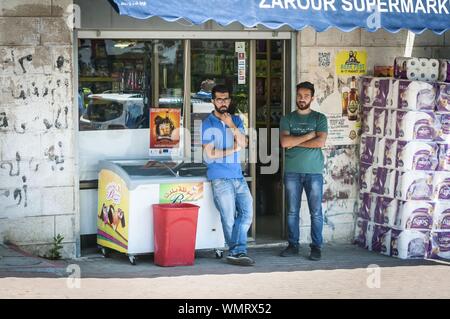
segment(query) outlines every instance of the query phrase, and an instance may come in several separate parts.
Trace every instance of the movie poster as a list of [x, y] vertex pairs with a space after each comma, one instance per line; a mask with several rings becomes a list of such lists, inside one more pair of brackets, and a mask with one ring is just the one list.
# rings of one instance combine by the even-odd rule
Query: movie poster
[[150, 149], [159, 148], [178, 148], [180, 141], [181, 117], [181, 109], [161, 108], [151, 108], [150, 111]]

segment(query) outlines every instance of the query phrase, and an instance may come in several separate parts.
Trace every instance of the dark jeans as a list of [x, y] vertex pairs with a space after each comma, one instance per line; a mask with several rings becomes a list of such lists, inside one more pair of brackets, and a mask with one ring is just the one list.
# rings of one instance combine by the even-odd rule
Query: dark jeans
[[311, 231], [312, 245], [313, 245], [321, 249], [323, 241], [322, 233], [323, 227], [322, 201], [323, 189], [323, 178], [322, 174], [285, 173], [285, 184], [287, 196], [288, 210], [288, 214], [287, 218], [288, 224], [288, 238], [289, 244], [296, 246], [299, 244], [299, 240], [300, 232], [299, 228], [300, 220], [299, 215], [300, 211], [302, 194], [304, 188], [306, 193], [311, 219]]

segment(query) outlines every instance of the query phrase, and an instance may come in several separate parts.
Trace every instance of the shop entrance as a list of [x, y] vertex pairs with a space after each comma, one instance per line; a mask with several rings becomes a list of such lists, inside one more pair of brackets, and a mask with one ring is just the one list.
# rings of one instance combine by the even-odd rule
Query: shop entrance
[[[290, 49], [289, 35], [285, 34], [281, 40], [232, 39], [217, 40], [213, 38], [185, 40], [139, 40], [116, 38], [111, 39], [95, 38], [89, 32], [79, 38], [78, 54], [80, 187], [81, 234], [95, 243], [97, 220], [97, 163], [103, 159], [144, 159], [148, 157], [149, 129], [148, 109], [161, 107], [181, 109], [182, 125], [192, 133], [185, 139], [184, 157], [196, 160], [196, 152], [202, 151], [200, 122], [213, 110], [210, 90], [216, 84], [224, 84], [232, 89], [233, 105], [232, 112], [242, 118], [247, 134], [252, 129], [267, 129], [267, 137], [257, 139], [268, 146], [268, 154], [272, 153], [270, 128], [279, 128], [279, 119], [285, 112], [284, 107], [290, 105], [289, 88], [290, 69], [287, 65], [291, 59], [285, 55]], [[242, 170], [252, 192], [255, 205], [254, 222], [249, 232], [249, 239], [259, 242], [282, 239], [284, 235], [284, 217], [282, 177], [282, 154], [278, 154], [279, 164], [275, 172], [263, 175], [261, 169], [269, 164], [261, 162], [259, 156], [255, 156], [257, 162], [250, 161], [249, 153], [256, 149], [248, 147], [242, 165]], [[191, 165], [203, 165], [195, 162]]]
[[[286, 98], [284, 63], [284, 41], [278, 40], [257, 40], [256, 45], [256, 126], [258, 133], [258, 155], [261, 148], [265, 146], [268, 151], [267, 154], [279, 153], [277, 157], [279, 165], [274, 164], [272, 159], [271, 164], [263, 163], [259, 157], [255, 173], [256, 187], [255, 207], [256, 219], [256, 239], [258, 243], [277, 241], [283, 238], [285, 229], [284, 206], [284, 196], [282, 180], [283, 156], [279, 144], [277, 136], [272, 134], [271, 129], [278, 129], [281, 116], [285, 114]], [[275, 169], [264, 172], [264, 166], [272, 165]], [[263, 140], [262, 130], [266, 131], [267, 138]]]

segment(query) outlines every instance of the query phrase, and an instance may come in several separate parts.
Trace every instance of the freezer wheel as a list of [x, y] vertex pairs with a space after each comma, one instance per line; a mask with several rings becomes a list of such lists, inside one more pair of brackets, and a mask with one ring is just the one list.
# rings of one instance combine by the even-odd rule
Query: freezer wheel
[[136, 257], [134, 256], [128, 256], [129, 260], [131, 264], [132, 265], [136, 265]]
[[104, 258], [108, 258], [110, 257], [110, 253], [109, 249], [105, 248], [106, 247], [101, 247], [101, 252]]
[[217, 259], [219, 259], [223, 258], [223, 251], [216, 249], [215, 251], [215, 255]]

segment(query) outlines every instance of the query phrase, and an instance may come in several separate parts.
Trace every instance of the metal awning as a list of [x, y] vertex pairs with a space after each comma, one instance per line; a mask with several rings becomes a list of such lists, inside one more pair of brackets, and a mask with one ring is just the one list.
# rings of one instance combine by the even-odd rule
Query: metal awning
[[384, 29], [390, 32], [397, 32], [402, 29], [406, 29], [418, 34], [428, 29], [440, 35], [450, 28], [450, 0], [109, 0], [114, 2], [116, 8], [120, 14], [142, 19], [157, 16], [169, 22], [185, 19], [195, 24], [201, 24], [213, 19], [223, 27], [237, 21], [246, 27], [262, 25], [271, 29], [277, 29], [283, 26], [288, 26], [295, 30], [300, 30], [308, 26], [312, 27], [317, 31], [324, 31], [330, 28], [335, 28], [348, 32], [358, 28], [362, 28], [369, 31]]

